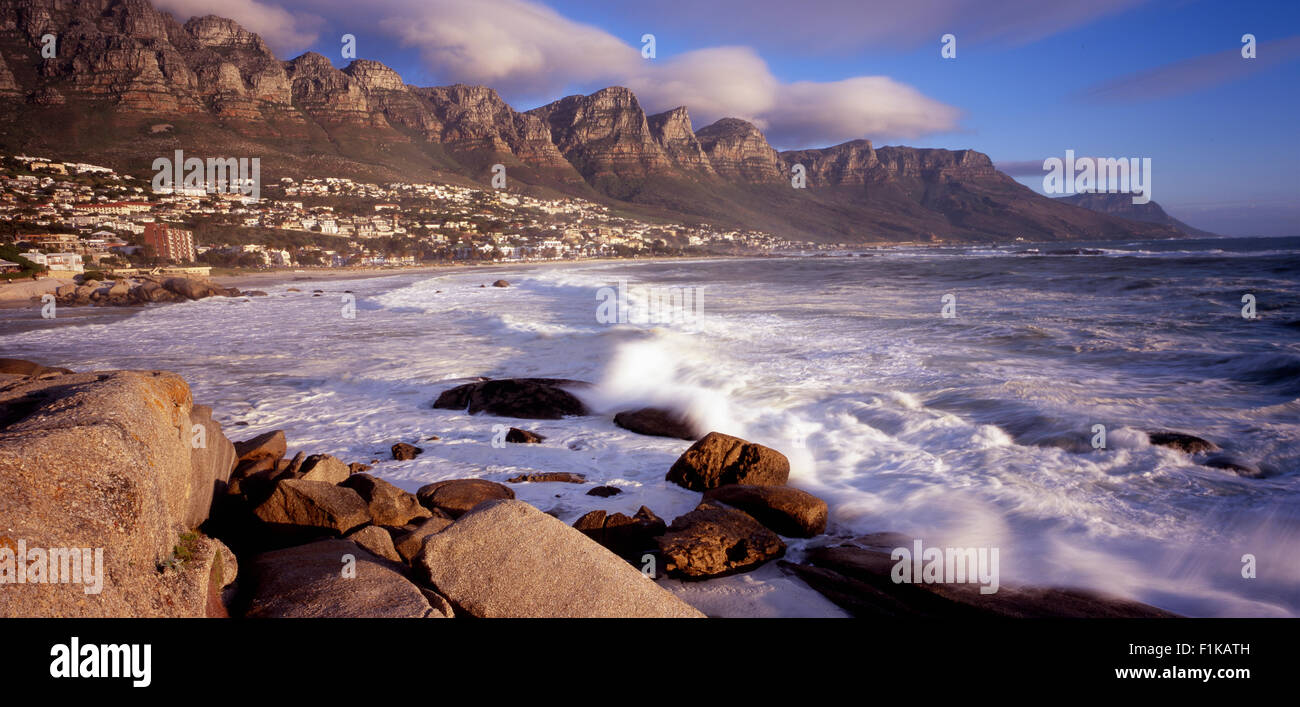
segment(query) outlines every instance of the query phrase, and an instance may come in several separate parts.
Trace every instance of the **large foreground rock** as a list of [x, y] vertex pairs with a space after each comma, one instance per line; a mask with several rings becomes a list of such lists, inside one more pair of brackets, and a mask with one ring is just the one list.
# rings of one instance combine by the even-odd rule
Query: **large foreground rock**
[[414, 564], [442, 594], [461, 610], [478, 617], [698, 617], [702, 615], [634, 568], [572, 527], [520, 501], [502, 501], [480, 507], [439, 533], [429, 536]]
[[567, 416], [589, 415], [587, 407], [576, 397], [565, 389], [585, 387], [590, 385], [584, 382], [562, 379], [528, 378], [480, 381], [462, 385], [443, 392], [434, 403], [434, 408], [460, 410], [466, 410], [471, 414], [485, 413], [498, 416], [532, 419], [557, 419]]
[[705, 500], [722, 503], [745, 512], [773, 531], [788, 537], [811, 537], [825, 532], [828, 516], [828, 506], [826, 502], [804, 491], [786, 486], [761, 486], [736, 484], [718, 487], [705, 492]]
[[689, 440], [699, 440], [706, 431], [700, 429], [686, 416], [677, 412], [660, 408], [647, 407], [639, 409], [617, 413], [614, 417], [615, 424], [630, 431], [643, 435], [668, 437]]
[[788, 479], [790, 467], [788, 459], [781, 453], [771, 448], [717, 432], [710, 432], [681, 455], [666, 475], [666, 479], [692, 490], [702, 491], [729, 484], [772, 485], [784, 485]]
[[452, 518], [457, 518], [480, 504], [495, 500], [514, 499], [515, 495], [513, 490], [498, 483], [480, 479], [459, 479], [431, 483], [417, 490], [418, 501], [427, 508], [444, 513]]
[[[0, 545], [15, 549], [21, 540], [27, 548], [102, 548], [102, 587], [99, 593], [85, 593], [86, 583], [0, 584], [0, 616], [84, 617], [207, 616], [210, 601], [233, 576], [233, 567], [212, 573], [225, 546], [190, 532], [207, 517], [215, 488], [227, 482], [234, 453], [229, 442], [204, 408], [194, 406], [188, 385], [176, 374], [160, 372], [104, 371], [65, 374], [43, 379], [9, 377], [0, 381]], [[180, 546], [187, 561], [173, 563], [173, 551]]]
[[1006, 617], [1029, 618], [1162, 618], [1176, 615], [1148, 605], [1087, 590], [1065, 588], [1015, 587], [1002, 583], [994, 594], [981, 594], [978, 583], [894, 583], [891, 572], [896, 563], [889, 553], [852, 546], [814, 548], [809, 551], [804, 564], [781, 563], [812, 587], [857, 617]]
[[[248, 578], [252, 587], [245, 616], [263, 618], [444, 618], [445, 614], [434, 610], [420, 588], [405, 578], [393, 564], [383, 561], [349, 540], [328, 539], [259, 555], [252, 560]], [[355, 576], [344, 576], [344, 567], [353, 564]]]
[[786, 546], [776, 534], [743, 512], [703, 502], [694, 510], [675, 519], [666, 533], [657, 539], [664, 564], [663, 570], [670, 575], [686, 579], [705, 579], [748, 571], [784, 554]]

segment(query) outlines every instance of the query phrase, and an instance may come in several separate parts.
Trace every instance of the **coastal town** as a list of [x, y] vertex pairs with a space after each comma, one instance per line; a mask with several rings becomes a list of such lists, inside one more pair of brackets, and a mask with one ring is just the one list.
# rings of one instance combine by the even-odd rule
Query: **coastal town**
[[183, 187], [158, 189], [148, 181], [98, 165], [21, 155], [0, 157], [0, 277], [76, 276], [91, 272], [111, 277], [162, 271], [207, 276], [213, 269], [396, 268], [439, 263], [492, 263], [652, 256], [754, 254], [819, 248], [814, 244], [783, 239], [765, 232], [696, 225], [649, 223], [613, 213], [607, 206], [576, 198], [542, 199], [507, 191], [442, 184], [404, 183], [370, 184], [343, 178], [279, 179], [260, 187], [256, 196], [241, 191]]

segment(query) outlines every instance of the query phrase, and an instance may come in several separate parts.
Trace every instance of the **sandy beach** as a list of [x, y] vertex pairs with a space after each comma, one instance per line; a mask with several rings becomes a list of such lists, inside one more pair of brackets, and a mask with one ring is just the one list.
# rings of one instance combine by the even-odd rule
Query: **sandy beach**
[[53, 278], [44, 278], [37, 280], [17, 280], [0, 284], [0, 307], [17, 307], [29, 305], [32, 299], [38, 298], [43, 294], [54, 291], [61, 286], [73, 283], [71, 279]]

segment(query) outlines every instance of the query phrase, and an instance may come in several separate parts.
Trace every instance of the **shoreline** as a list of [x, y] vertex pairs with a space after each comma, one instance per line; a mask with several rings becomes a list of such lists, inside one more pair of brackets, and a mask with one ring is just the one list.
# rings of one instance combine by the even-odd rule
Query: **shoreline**
[[[36, 398], [48, 451], [38, 462], [118, 479], [133, 475], [135, 500], [156, 511], [115, 534], [106, 554], [115, 568], [102, 604], [89, 611], [106, 616], [493, 618], [806, 616], [875, 618], [1026, 617], [1158, 618], [1176, 614], [1108, 591], [1067, 586], [1004, 583], [990, 595], [981, 590], [987, 578], [900, 583], [891, 577], [889, 549], [909, 539], [897, 533], [844, 534], [828, 528], [828, 502], [789, 484], [790, 459], [771, 447], [696, 426], [669, 409], [629, 411], [616, 425], [634, 434], [690, 441], [661, 482], [692, 496], [691, 509], [660, 516], [643, 504], [634, 516], [597, 509], [571, 521], [515, 495], [531, 485], [577, 484], [604, 498], [638, 489], [607, 486], [580, 473], [552, 470], [492, 481], [480, 474], [456, 475], [407, 491], [391, 483], [377, 458], [364, 463], [302, 449], [290, 459], [291, 442], [280, 428], [236, 441], [206, 406], [191, 401], [188, 381], [168, 370], [71, 370], [6, 358], [0, 376], [0, 402]], [[527, 427], [562, 416], [600, 418], [570, 392], [589, 383], [526, 378], [470, 382], [442, 390], [432, 408], [457, 413], [472, 398], [487, 405], [480, 413]], [[86, 536], [49, 530], [48, 519], [67, 512], [57, 495], [33, 508], [10, 507], [20, 537], [53, 547], [85, 545]], [[108, 410], [137, 408], [125, 457], [105, 451], [85, 436], [59, 443], [59, 430], [120, 425]], [[88, 608], [33, 585], [26, 587], [22, 606], [0, 602], [0, 614], [84, 614]], [[175, 401], [181, 414], [206, 430], [207, 443], [198, 454], [174, 434], [173, 413], [147, 404], [160, 396]], [[357, 587], [337, 571], [341, 556], [365, 563], [369, 584]], [[107, 527], [117, 517], [107, 499], [85, 509], [93, 525]], [[410, 461], [425, 450], [406, 441], [391, 445], [392, 461]], [[130, 458], [156, 456], [175, 460], [142, 476]], [[52, 474], [30, 475], [31, 497], [47, 498]], [[546, 439], [514, 427], [505, 441], [526, 447]], [[61, 406], [59, 399], [72, 393], [94, 400], [96, 405]], [[509, 562], [483, 566], [475, 556], [509, 556]], [[142, 570], [124, 558], [153, 557]], [[29, 456], [11, 439], [17, 460]], [[439, 438], [408, 437], [425, 446]], [[157, 552], [175, 542], [170, 558]]]
[[474, 265], [441, 264], [394, 268], [374, 267], [340, 268], [287, 269], [218, 275], [212, 275], [208, 278], [224, 287], [252, 288], [257, 285], [266, 286], [279, 286], [299, 282], [372, 279], [376, 278], [428, 273], [478, 272], [491, 273], [514, 271], [536, 267], [553, 267], [592, 264], [623, 264], [643, 262], [690, 261], [759, 257], [771, 256], [745, 256], [712, 255], [708, 256], [659, 256], [639, 258], [602, 258], [567, 260], [528, 261]]

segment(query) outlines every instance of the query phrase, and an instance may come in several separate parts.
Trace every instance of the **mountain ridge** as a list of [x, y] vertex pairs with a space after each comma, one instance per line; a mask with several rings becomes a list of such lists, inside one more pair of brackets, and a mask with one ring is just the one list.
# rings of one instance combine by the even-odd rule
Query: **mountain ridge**
[[[380, 181], [437, 181], [486, 187], [494, 163], [507, 166], [510, 188], [545, 196], [569, 195], [599, 201], [645, 217], [764, 230], [795, 238], [836, 242], [1049, 240], [1172, 237], [1180, 234], [1172, 225], [1133, 221], [1040, 196], [994, 168], [989, 156], [973, 151], [874, 145], [865, 139], [822, 148], [777, 152], [753, 123], [727, 117], [694, 131], [686, 106], [647, 116], [632, 90], [617, 86], [563, 98], [525, 112], [515, 111], [489, 86], [418, 87], [406, 84], [397, 72], [376, 60], [356, 59], [342, 69], [313, 51], [286, 61], [278, 59], [261, 38], [231, 20], [213, 15], [191, 18], [183, 24], [144, 0], [0, 0], [0, 148], [11, 151], [51, 151], [139, 174], [157, 157], [181, 148], [193, 154], [262, 156], [263, 176], [341, 176]], [[56, 33], [59, 45], [55, 59], [40, 57], [41, 36]], [[794, 165], [804, 165], [807, 189], [791, 188]]]

